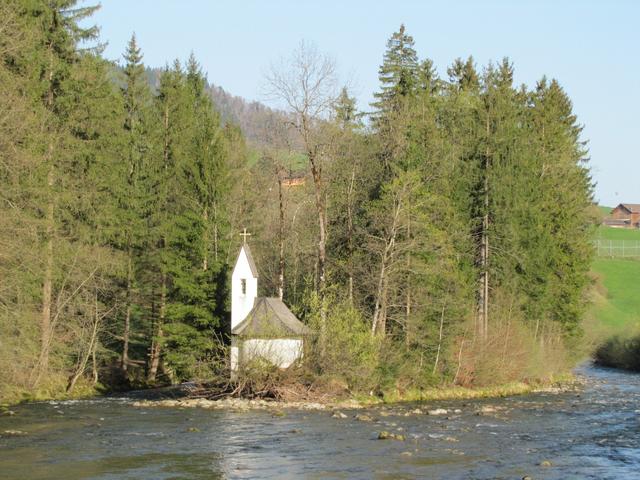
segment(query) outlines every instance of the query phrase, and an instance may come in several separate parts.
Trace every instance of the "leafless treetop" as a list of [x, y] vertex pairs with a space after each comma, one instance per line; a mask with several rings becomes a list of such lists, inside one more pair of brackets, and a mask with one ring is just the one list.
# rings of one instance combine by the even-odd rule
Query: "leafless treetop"
[[278, 62], [271, 64], [265, 76], [266, 83], [265, 92], [270, 99], [280, 101], [303, 122], [324, 117], [329, 114], [338, 92], [335, 62], [332, 58], [319, 52], [315, 46], [302, 41], [290, 56], [281, 58]]

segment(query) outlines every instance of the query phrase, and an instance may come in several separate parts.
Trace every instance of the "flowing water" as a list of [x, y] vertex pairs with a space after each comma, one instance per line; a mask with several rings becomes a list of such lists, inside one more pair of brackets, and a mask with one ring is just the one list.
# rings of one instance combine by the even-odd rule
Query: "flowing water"
[[[266, 411], [237, 412], [194, 409], [132, 407], [130, 399], [109, 398], [96, 400], [33, 403], [12, 408], [16, 415], [0, 417], [0, 479], [106, 479], [337, 478], [409, 479], [416, 478], [476, 479], [518, 479], [524, 477], [554, 479], [582, 478], [640, 479], [640, 375], [586, 366], [578, 372], [586, 378], [586, 386], [579, 392], [532, 395], [496, 400], [441, 402], [381, 407], [356, 412], [344, 410], [348, 418], [334, 418], [331, 411], [285, 411], [284, 415]], [[436, 416], [412, 413], [417, 408], [426, 409], [446, 408], [449, 414]], [[376, 439], [381, 430], [406, 436], [404, 441]], [[372, 421], [360, 421], [353, 417], [357, 412], [372, 417]]]

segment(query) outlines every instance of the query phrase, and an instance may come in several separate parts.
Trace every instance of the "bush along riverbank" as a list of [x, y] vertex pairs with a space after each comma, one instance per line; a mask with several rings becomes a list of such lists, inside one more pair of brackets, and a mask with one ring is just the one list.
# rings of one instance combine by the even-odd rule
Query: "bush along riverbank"
[[628, 338], [618, 335], [604, 342], [595, 352], [594, 359], [598, 365], [640, 372], [640, 335], [636, 335]]

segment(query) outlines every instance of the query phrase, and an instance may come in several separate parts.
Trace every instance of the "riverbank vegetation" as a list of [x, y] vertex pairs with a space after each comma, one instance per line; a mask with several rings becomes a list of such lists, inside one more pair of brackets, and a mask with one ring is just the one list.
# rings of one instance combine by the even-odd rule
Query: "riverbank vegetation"
[[[616, 242], [625, 241], [627, 248], [635, 246], [636, 242], [640, 242], [640, 231], [636, 229], [625, 229], [600, 226], [596, 232], [596, 241], [601, 243], [600, 255], [592, 262], [592, 273], [594, 286], [592, 290], [591, 305], [584, 322], [588, 327], [588, 334], [585, 338], [586, 351], [592, 351], [595, 362], [605, 366], [635, 370], [639, 370], [640, 348], [637, 335], [640, 330], [640, 298], [637, 294], [637, 282], [640, 277], [640, 259], [627, 253], [627, 258], [616, 258], [620, 251], [613, 250], [613, 256], [607, 248], [607, 241]], [[602, 211], [612, 209], [600, 207]]]
[[[594, 260], [592, 268], [596, 287], [593, 291], [592, 306], [586, 320], [591, 324], [591, 335], [595, 361], [601, 365], [632, 370], [640, 370], [640, 299], [637, 294], [637, 283], [640, 276], [640, 259], [632, 258], [623, 259], [602, 257]], [[636, 230], [617, 229], [602, 227], [598, 231], [598, 238], [606, 240], [640, 240], [640, 232]]]
[[151, 86], [134, 36], [118, 66], [101, 57], [95, 29], [78, 26], [94, 9], [75, 7], [75, 0], [41, 1], [9, 0], [0, 6], [0, 274], [0, 397], [50, 396], [83, 388], [124, 389], [197, 379], [228, 378], [228, 274], [239, 245], [241, 228], [248, 227], [265, 295], [279, 295], [315, 332], [302, 365], [286, 373], [299, 385], [338, 388], [351, 395], [395, 395], [447, 385], [474, 387], [545, 380], [563, 372], [576, 360], [589, 284], [594, 217], [585, 144], [569, 98], [557, 81], [543, 77], [532, 88], [514, 84], [514, 66], [508, 59], [479, 69], [472, 58], [455, 60], [442, 76], [428, 58], [418, 58], [413, 39], [403, 26], [389, 38], [379, 71], [380, 87], [370, 113], [359, 112], [349, 90], [340, 86], [333, 61], [305, 43], [268, 70], [264, 88], [281, 109], [264, 117], [249, 143], [238, 126], [222, 121], [208, 93], [208, 83], [195, 58], [166, 67]]
[[604, 366], [618, 368], [635, 371], [640, 371], [640, 334], [636, 333], [627, 332], [613, 336], [602, 343], [595, 352], [594, 358], [597, 363]]

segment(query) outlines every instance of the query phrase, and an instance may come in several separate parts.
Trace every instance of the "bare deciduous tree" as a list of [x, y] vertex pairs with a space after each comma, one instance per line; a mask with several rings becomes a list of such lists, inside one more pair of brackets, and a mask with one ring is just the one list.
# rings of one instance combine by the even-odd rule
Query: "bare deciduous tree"
[[[302, 42], [290, 56], [271, 66], [266, 75], [266, 93], [272, 99], [282, 102], [290, 114], [291, 127], [296, 131], [300, 138], [302, 148], [308, 159], [314, 185], [315, 201], [318, 225], [317, 258], [317, 280], [316, 287], [322, 306], [326, 283], [326, 254], [327, 230], [325, 183], [323, 177], [323, 165], [328, 154], [327, 139], [323, 134], [322, 123], [330, 114], [337, 98], [337, 77], [335, 63], [330, 57], [322, 54], [312, 45]], [[323, 306], [321, 314], [324, 323], [326, 313]]]

